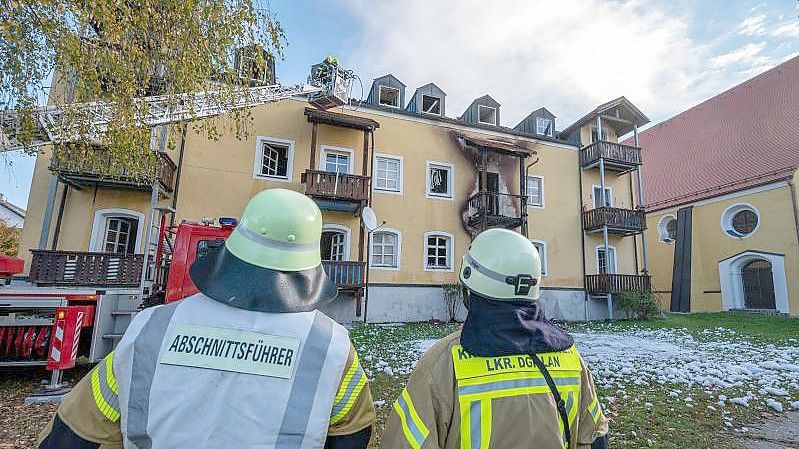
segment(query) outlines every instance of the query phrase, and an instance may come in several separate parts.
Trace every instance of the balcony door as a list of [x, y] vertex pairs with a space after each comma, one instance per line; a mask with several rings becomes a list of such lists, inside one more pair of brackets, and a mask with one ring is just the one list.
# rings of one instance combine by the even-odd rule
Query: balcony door
[[604, 245], [596, 247], [597, 273], [600, 274], [617, 274], [617, 264], [616, 251], [615, 247], [609, 246], [607, 254], [606, 255]]
[[320, 246], [322, 260], [333, 261], [346, 261], [349, 257], [349, 229], [334, 227], [330, 225], [326, 225], [322, 233]]
[[322, 155], [321, 166], [324, 171], [333, 173], [344, 174], [353, 174], [353, 150], [350, 149], [322, 146]]
[[96, 212], [92, 228], [92, 235], [89, 250], [93, 252], [103, 252], [123, 255], [134, 254], [139, 252], [144, 220], [143, 214], [135, 211], [120, 209], [107, 209]]
[[605, 186], [604, 193], [604, 202], [603, 204], [602, 186], [598, 185], [593, 185], [593, 205], [595, 209], [602, 207], [613, 207], [613, 195], [612, 188]]
[[479, 183], [479, 189], [482, 193], [484, 191], [487, 193], [486, 198], [486, 211], [487, 215], [492, 215], [496, 216], [499, 215], [499, 174], [494, 172], [486, 172], [486, 185], [484, 190], [483, 183], [483, 177], [478, 175]]

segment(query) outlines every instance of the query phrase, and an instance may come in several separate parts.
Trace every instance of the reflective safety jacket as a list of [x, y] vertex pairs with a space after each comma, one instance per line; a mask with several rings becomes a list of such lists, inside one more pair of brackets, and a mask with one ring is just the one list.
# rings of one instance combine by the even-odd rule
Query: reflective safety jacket
[[[566, 448], [563, 423], [543, 374], [537, 369], [529, 355], [478, 357], [469, 354], [460, 346], [460, 331], [443, 339], [427, 351], [414, 370], [407, 385], [393, 406], [382, 441], [385, 449], [404, 448], [489, 449], [516, 448], [561, 449]], [[572, 443], [571, 448], [588, 449], [597, 438], [607, 433], [608, 427], [597, 398], [592, 377], [576, 349], [572, 347], [565, 351], [537, 355], [546, 366], [566, 406]]]
[[278, 313], [253, 312], [230, 307], [198, 294], [177, 303], [146, 309], [136, 316], [116, 349], [73, 389], [57, 411], [59, 419], [82, 439], [100, 444], [99, 448], [152, 449], [190, 448], [322, 448], [328, 436], [353, 434], [372, 425], [375, 415], [367, 380], [345, 329], [320, 312]]

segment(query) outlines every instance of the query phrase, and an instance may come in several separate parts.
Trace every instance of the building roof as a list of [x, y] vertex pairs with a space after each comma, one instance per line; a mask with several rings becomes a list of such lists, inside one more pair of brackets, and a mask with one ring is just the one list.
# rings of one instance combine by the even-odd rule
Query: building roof
[[721, 195], [790, 178], [799, 164], [799, 106], [799, 56], [778, 66], [640, 133], [639, 144], [642, 148], [642, 170], [645, 198], [648, 210], [657, 210]]
[[519, 157], [522, 156], [524, 157], [537, 154], [537, 152], [529, 149], [519, 143], [509, 141], [490, 138], [478, 138], [473, 136], [469, 136], [461, 133], [452, 132], [456, 138], [461, 139], [464, 144], [470, 147], [474, 147]]
[[26, 214], [26, 210], [20, 207], [15, 205], [9, 201], [5, 199], [5, 197], [0, 193], [0, 207], [2, 207], [17, 215], [22, 219], [24, 219]]
[[304, 113], [308, 118], [308, 121], [325, 124], [368, 131], [373, 131], [380, 127], [379, 123], [371, 119], [363, 117], [355, 116], [311, 108], [305, 108]]
[[631, 102], [623, 96], [622, 96], [598, 106], [593, 110], [564, 129], [560, 134], [568, 135], [573, 131], [580, 128], [584, 124], [594, 121], [600, 115], [604, 125], [609, 126], [616, 130], [617, 135], [621, 136], [630, 132], [637, 126], [639, 127], [649, 123], [650, 120]]

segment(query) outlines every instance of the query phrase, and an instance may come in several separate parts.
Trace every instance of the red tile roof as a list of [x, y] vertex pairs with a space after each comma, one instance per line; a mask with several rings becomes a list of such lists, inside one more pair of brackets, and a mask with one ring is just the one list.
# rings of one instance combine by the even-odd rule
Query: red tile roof
[[[640, 133], [639, 142], [642, 149], [644, 191], [648, 210], [657, 210], [770, 183], [791, 177], [799, 164], [799, 56], [778, 66]], [[629, 138], [625, 143], [633, 143]]]

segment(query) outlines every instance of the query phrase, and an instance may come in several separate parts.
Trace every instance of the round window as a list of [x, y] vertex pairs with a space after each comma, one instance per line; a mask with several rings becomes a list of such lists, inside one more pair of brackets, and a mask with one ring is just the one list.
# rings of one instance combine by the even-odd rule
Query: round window
[[752, 210], [744, 209], [734, 214], [732, 218], [732, 228], [738, 233], [742, 235], [747, 235], [753, 232], [757, 226], [758, 221], [758, 217]]
[[667, 235], [670, 240], [676, 240], [677, 224], [677, 220], [673, 218], [668, 221], [667, 221], [666, 225]]
[[729, 207], [725, 210], [722, 216], [722, 228], [728, 234], [733, 237], [741, 238], [749, 236], [756, 231], [759, 225], [760, 218], [758, 212], [754, 207], [747, 204], [740, 204]]

